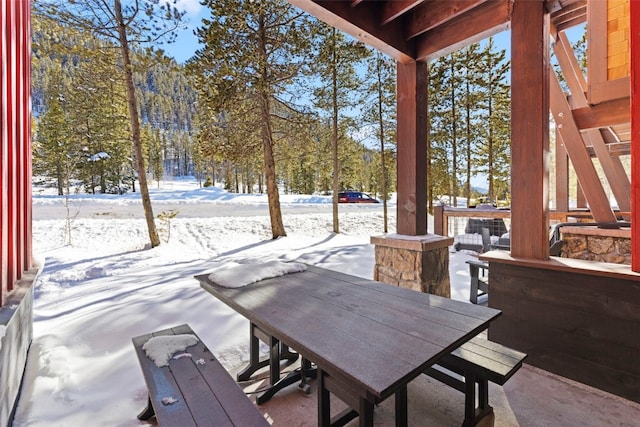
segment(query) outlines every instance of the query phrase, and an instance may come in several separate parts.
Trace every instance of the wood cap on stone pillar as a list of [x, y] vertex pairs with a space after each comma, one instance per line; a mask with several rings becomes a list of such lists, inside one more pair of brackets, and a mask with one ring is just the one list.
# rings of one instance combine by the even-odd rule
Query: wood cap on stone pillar
[[454, 239], [451, 237], [446, 237], [434, 234], [430, 234], [415, 236], [396, 234], [388, 234], [380, 236], [371, 236], [370, 243], [378, 246], [419, 251], [423, 252], [453, 245]]

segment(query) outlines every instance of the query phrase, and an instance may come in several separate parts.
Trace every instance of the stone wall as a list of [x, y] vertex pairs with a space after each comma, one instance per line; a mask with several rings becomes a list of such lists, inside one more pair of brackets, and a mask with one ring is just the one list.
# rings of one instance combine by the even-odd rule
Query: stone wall
[[563, 230], [562, 238], [565, 243], [562, 249], [561, 257], [622, 264], [631, 264], [631, 237], [626, 235], [629, 230], [616, 230], [586, 229], [571, 226], [572, 230]]
[[435, 235], [417, 236], [408, 236], [393, 235], [381, 237], [372, 237], [371, 241], [375, 246], [375, 253], [374, 280], [418, 291], [450, 298], [449, 260], [448, 246], [452, 244], [453, 239]]

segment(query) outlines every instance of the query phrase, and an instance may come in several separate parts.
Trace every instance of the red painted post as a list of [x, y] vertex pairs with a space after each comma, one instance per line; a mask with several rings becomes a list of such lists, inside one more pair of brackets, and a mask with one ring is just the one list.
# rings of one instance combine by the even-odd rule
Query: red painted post
[[32, 245], [32, 188], [31, 184], [32, 170], [32, 156], [31, 111], [32, 105], [31, 90], [31, 18], [30, 1], [23, 2], [23, 33], [24, 47], [22, 51], [23, 57], [23, 70], [24, 96], [22, 105], [23, 107], [23, 126], [24, 130], [23, 165], [24, 187], [23, 191], [24, 209], [23, 216], [24, 220], [24, 224], [22, 236], [23, 248], [23, 270], [25, 271], [31, 268], [33, 264]]
[[0, 149], [0, 287], [0, 306], [2, 306], [4, 301], [4, 296], [8, 289], [7, 271], [8, 267], [8, 241], [7, 236], [8, 230], [8, 226], [6, 213], [7, 209], [7, 193], [6, 189], [8, 177], [8, 172], [7, 149], [9, 132], [8, 128], [6, 99], [7, 79], [6, 73], [7, 67], [7, 49], [9, 45], [7, 36], [8, 32], [7, 25], [8, 21], [7, 12], [7, 1], [3, 0], [0, 4], [0, 95], [1, 99], [0, 106], [0, 134], [1, 138]]
[[640, 0], [632, 0], [630, 3], [630, 48], [631, 100], [631, 156], [632, 160], [631, 175], [631, 199], [632, 227], [631, 250], [632, 256], [631, 267], [634, 272], [640, 272]]
[[4, 303], [5, 295], [11, 291], [23, 272], [30, 268], [32, 263], [31, 246], [31, 134], [30, 55], [30, 0], [0, 0], [0, 60], [1, 70], [0, 95], [1, 99], [0, 108], [1, 136], [0, 155], [0, 306]]

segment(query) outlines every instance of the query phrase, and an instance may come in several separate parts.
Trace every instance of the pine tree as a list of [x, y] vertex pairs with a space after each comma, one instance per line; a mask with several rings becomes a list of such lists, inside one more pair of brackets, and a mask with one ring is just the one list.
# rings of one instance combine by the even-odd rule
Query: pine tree
[[172, 41], [176, 30], [181, 24], [182, 13], [168, 3], [159, 6], [156, 0], [144, 0], [123, 6], [121, 0], [114, 0], [112, 5], [100, 0], [88, 0], [81, 2], [69, 2], [65, 0], [46, 0], [35, 5], [44, 13], [56, 18], [62, 23], [71, 27], [80, 28], [112, 41], [119, 49], [122, 74], [126, 89], [131, 128], [132, 139], [143, 207], [147, 224], [151, 247], [159, 246], [160, 242], [157, 231], [147, 184], [145, 162], [140, 134], [140, 120], [134, 82], [134, 64], [132, 63], [131, 46], [136, 46], [142, 43], [158, 43], [164, 40]]
[[333, 171], [333, 233], [339, 233], [338, 203], [338, 193], [340, 189], [340, 175], [339, 150], [340, 122], [344, 120], [344, 109], [356, 107], [357, 99], [354, 95], [355, 91], [361, 88], [362, 82], [358, 77], [355, 68], [356, 64], [371, 54], [362, 43], [347, 38], [335, 28], [322, 23], [314, 40], [316, 44], [317, 54], [314, 70], [320, 80], [320, 86], [314, 90], [314, 102], [317, 107], [327, 112], [330, 118], [332, 129]]
[[478, 171], [487, 173], [489, 186], [488, 197], [492, 200], [496, 200], [497, 196], [503, 197], [509, 194], [510, 176], [510, 92], [507, 79], [510, 66], [509, 61], [505, 59], [506, 55], [506, 50], [496, 51], [491, 37], [482, 51], [480, 63], [481, 83], [479, 89], [482, 94], [480, 106], [483, 111], [486, 133], [484, 141], [478, 148], [477, 154], [485, 167], [479, 166]]
[[274, 132], [274, 122], [278, 120], [274, 115], [274, 104], [282, 102], [278, 97], [286, 93], [286, 88], [298, 75], [308, 48], [308, 36], [309, 18], [291, 5], [283, 1], [261, 2], [206, 0], [202, 3], [211, 8], [211, 18], [203, 21], [204, 26], [197, 30], [198, 39], [205, 46], [197, 52], [191, 66], [201, 83], [200, 96], [201, 101], [220, 114], [241, 100], [252, 107], [246, 119], [259, 133], [262, 148], [272, 234], [273, 238], [286, 236], [281, 214], [274, 148], [277, 141]]
[[380, 175], [379, 179], [381, 195], [383, 203], [383, 231], [388, 233], [388, 216], [387, 201], [389, 197], [389, 189], [393, 188], [391, 176], [388, 171], [393, 169], [389, 168], [388, 153], [390, 149], [393, 155], [391, 144], [395, 139], [395, 127], [392, 123], [395, 119], [396, 98], [395, 93], [396, 82], [395, 75], [395, 63], [377, 50], [367, 61], [367, 73], [365, 79], [366, 90], [363, 102], [365, 108], [363, 113], [365, 122], [375, 128], [375, 134], [379, 143], [380, 151], [380, 157], [376, 163], [379, 165]]

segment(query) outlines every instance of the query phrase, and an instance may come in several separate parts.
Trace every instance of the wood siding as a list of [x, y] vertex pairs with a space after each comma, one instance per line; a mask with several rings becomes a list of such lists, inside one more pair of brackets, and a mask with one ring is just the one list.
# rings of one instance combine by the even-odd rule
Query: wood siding
[[630, 32], [630, 5], [629, 0], [608, 0], [607, 5], [607, 76], [608, 80], [614, 80], [620, 78], [630, 76], [630, 52], [629, 48]]
[[629, 275], [628, 279], [617, 277], [601, 277], [592, 272], [561, 271], [505, 264], [491, 260], [489, 278], [491, 284], [489, 306], [502, 310], [504, 315], [491, 325], [489, 332], [490, 339], [528, 354], [527, 363], [560, 375], [635, 401], [640, 403], [640, 366], [637, 362], [640, 346], [640, 278]]
[[[632, 178], [631, 183], [632, 205], [631, 207], [633, 224], [640, 224], [640, 109], [640, 2], [635, 1], [630, 4], [631, 26], [632, 27], [630, 46], [632, 54], [631, 59], [631, 130], [632, 134], [631, 143], [632, 170], [631, 172]], [[632, 229], [632, 269], [636, 272], [640, 272], [640, 227], [634, 226]]]
[[2, 143], [0, 149], [0, 280], [1, 284], [0, 305], [4, 304], [7, 293], [13, 289], [15, 284], [32, 265], [31, 244], [31, 129], [30, 60], [30, 1], [1, 0], [0, 8], [1, 90], [2, 103], [0, 109]]

